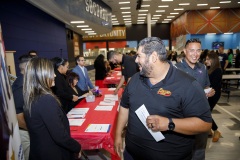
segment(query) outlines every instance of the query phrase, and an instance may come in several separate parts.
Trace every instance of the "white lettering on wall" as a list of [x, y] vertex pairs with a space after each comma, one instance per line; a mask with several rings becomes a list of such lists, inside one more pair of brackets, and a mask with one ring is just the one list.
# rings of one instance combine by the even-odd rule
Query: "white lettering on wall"
[[106, 21], [110, 21], [110, 18], [109, 18], [111, 15], [111, 13], [107, 12], [107, 10], [103, 8], [99, 5], [91, 0], [85, 0], [86, 8], [86, 12], [88, 12], [93, 15], [97, 17]]

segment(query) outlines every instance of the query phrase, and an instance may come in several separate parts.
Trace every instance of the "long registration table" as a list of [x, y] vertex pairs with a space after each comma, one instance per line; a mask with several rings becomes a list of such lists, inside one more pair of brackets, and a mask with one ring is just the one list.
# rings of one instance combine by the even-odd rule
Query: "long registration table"
[[121, 77], [121, 71], [116, 71], [112, 72], [110, 76], [105, 77], [104, 81], [103, 79], [103, 84], [109, 85], [114, 84], [119, 84]]
[[[116, 101], [114, 106], [112, 110], [110, 111], [97, 111], [93, 109], [95, 109], [97, 105], [99, 105], [100, 101], [103, 101], [105, 93], [106, 94], [113, 94], [113, 90], [106, 88], [100, 88], [101, 93], [102, 91], [102, 96], [100, 97], [95, 97], [95, 102], [88, 102], [84, 99], [74, 108], [89, 108], [89, 109], [85, 117], [85, 119], [84, 123], [80, 126], [72, 126], [70, 127], [71, 131], [71, 136], [81, 144], [83, 150], [105, 149], [107, 151], [111, 154], [111, 159], [114, 160], [120, 160], [120, 158], [117, 154], [114, 149], [114, 142], [115, 130], [118, 112], [117, 109], [120, 101]], [[109, 124], [111, 125], [110, 129], [107, 133], [93, 132], [85, 132], [85, 131], [89, 124]], [[118, 93], [118, 97], [120, 97], [122, 93], [121, 89]]]

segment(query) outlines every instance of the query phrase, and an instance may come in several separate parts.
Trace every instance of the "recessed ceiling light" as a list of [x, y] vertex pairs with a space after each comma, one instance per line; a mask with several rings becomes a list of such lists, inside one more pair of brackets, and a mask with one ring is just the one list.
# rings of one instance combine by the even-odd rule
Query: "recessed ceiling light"
[[122, 7], [119, 9], [130, 9], [130, 7]]
[[123, 21], [126, 23], [131, 23], [131, 21]]
[[217, 33], [215, 33], [207, 33], [207, 35], [213, 35]]
[[167, 16], [167, 18], [174, 18], [176, 16]]
[[233, 34], [233, 32], [225, 32], [227, 33], [223, 33], [226, 34]]
[[139, 12], [148, 12], [148, 10], [139, 10]]
[[142, 0], [145, 1], [152, 1], [150, 0]]
[[146, 21], [144, 20], [138, 19], [140, 20], [136, 20], [140, 22], [141, 21]]
[[123, 15], [125, 16], [121, 16], [124, 17], [131, 17], [131, 15]]
[[180, 3], [179, 5], [181, 6], [182, 5], [190, 5], [190, 3]]
[[209, 4], [197, 4], [197, 6], [207, 6]]
[[88, 35], [96, 35], [96, 33], [88, 33]]
[[122, 12], [122, 14], [128, 14], [132, 12], [130, 12]]
[[172, 14], [180, 14], [178, 13], [174, 12], [176, 13], [169, 13]]
[[117, 20], [117, 18], [112, 18], [112, 21]]
[[153, 19], [150, 21], [159, 21], [157, 20], [153, 20]]
[[146, 19], [146, 17], [138, 17], [138, 19]]
[[219, 9], [221, 7], [210, 7], [210, 9]]
[[171, 21], [173, 19], [164, 19], [164, 21]]
[[117, 17], [114, 15], [110, 16], [113, 17]]
[[154, 15], [152, 16], [157, 17], [161, 16], [163, 15]]
[[162, 23], [169, 23], [169, 21], [162, 21]]
[[125, 25], [132, 25], [132, 23], [125, 23]]
[[138, 16], [144, 16], [148, 14], [146, 14], [138, 14]]
[[239, 1], [238, 3], [240, 3]]
[[114, 25], [119, 25], [119, 23], [113, 23], [115, 24], [111, 24]]
[[175, 8], [177, 9], [173, 9], [176, 10], [184, 10], [184, 8]]
[[160, 17], [152, 17], [152, 19], [160, 19]]
[[160, 0], [163, 2], [170, 1], [174, 1], [172, 0]]
[[112, 23], [118, 23], [118, 21], [112, 21]]
[[169, 7], [169, 5], [162, 5], [157, 7], [161, 8], [164, 7]]
[[165, 10], [156, 10], [156, 12], [165, 12]]
[[218, 3], [231, 3], [231, 1], [221, 1]]
[[125, 20], [131, 20], [131, 18], [124, 18], [126, 19], [122, 19]]
[[95, 31], [85, 31], [85, 33], [93, 33]]
[[130, 2], [131, 1], [128, 1], [124, 2], [119, 2], [119, 4], [129, 4]]
[[88, 25], [80, 25], [76, 26], [79, 28], [90, 27]]
[[144, 24], [144, 22], [137, 22], [137, 24]]
[[141, 7], [150, 7], [150, 5], [141, 5]]
[[70, 23], [74, 24], [75, 23], [86, 23], [83, 21], [71, 21]]
[[87, 30], [85, 31], [89, 30], [93, 30], [90, 28], [85, 28], [80, 30]]

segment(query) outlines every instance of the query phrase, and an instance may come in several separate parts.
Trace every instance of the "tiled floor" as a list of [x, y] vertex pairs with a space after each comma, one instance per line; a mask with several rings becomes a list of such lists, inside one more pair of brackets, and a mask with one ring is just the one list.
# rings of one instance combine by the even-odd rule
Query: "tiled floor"
[[[218, 103], [213, 111], [212, 115], [219, 128], [220, 133], [221, 131], [222, 137], [218, 142], [212, 142], [212, 138], [209, 138], [208, 141], [206, 152], [206, 160], [240, 160], [240, 138], [239, 140], [240, 134], [240, 89], [236, 90], [238, 91], [231, 91], [230, 96], [229, 102], [227, 102], [227, 94], [223, 93]], [[90, 160], [101, 160], [100, 156], [97, 155], [96, 152], [87, 152], [88, 155]], [[94, 76], [95, 72], [96, 71], [92, 70], [88, 72], [93, 82], [94, 85], [95, 83]], [[107, 159], [110, 159], [107, 153], [103, 152], [106, 156], [107, 154]]]

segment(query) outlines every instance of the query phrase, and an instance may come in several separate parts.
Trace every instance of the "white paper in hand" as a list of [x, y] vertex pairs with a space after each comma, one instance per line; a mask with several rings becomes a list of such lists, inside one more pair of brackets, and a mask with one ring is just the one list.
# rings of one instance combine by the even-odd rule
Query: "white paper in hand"
[[161, 132], [160, 131], [158, 132], [154, 132], [150, 129], [147, 127], [146, 120], [149, 115], [149, 114], [144, 104], [142, 106], [138, 108], [135, 112], [140, 120], [146, 128], [157, 142], [160, 141], [165, 138]]
[[205, 94], [206, 93], [209, 93], [210, 92], [212, 88], [206, 88], [208, 89], [204, 89]]

